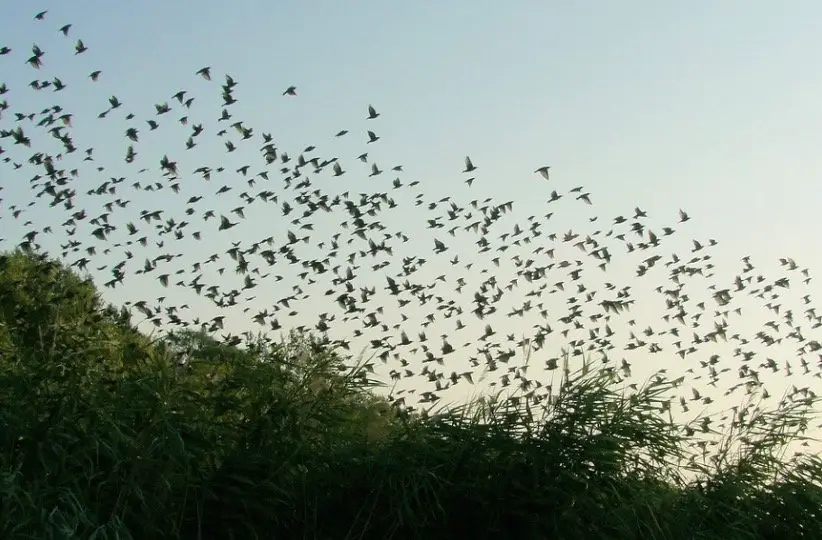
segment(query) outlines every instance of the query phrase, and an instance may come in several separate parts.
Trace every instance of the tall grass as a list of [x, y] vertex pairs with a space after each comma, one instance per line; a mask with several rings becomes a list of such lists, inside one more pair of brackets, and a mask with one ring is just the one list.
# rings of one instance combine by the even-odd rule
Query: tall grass
[[[335, 538], [687, 539], [821, 538], [822, 464], [817, 456], [785, 457], [785, 445], [800, 435], [816, 397], [785, 399], [778, 410], [759, 410], [732, 423], [733, 429], [712, 446], [674, 423], [665, 410], [677, 382], [659, 375], [632, 394], [624, 394], [614, 371], [583, 369], [565, 374], [552, 396], [540, 402], [522, 395], [488, 397], [460, 406], [418, 415], [388, 404], [373, 394], [363, 366], [343, 372], [336, 354], [312, 337], [294, 335], [284, 344], [251, 343], [244, 349], [219, 346], [182, 349], [181, 342], [145, 345], [98, 343], [86, 338], [72, 351], [71, 326], [58, 326], [50, 344], [14, 342], [21, 335], [11, 331], [0, 367], [0, 538], [82, 538]], [[113, 356], [128, 370], [101, 369]]]

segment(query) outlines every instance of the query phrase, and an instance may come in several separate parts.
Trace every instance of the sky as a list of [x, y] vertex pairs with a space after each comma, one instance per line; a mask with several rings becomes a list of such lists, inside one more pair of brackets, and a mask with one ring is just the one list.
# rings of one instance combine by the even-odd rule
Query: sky
[[[309, 144], [340, 157], [347, 174], [327, 188], [354, 193], [391, 190], [392, 166], [402, 164], [403, 182], [419, 181], [427, 202], [443, 198], [514, 201], [518, 223], [555, 209], [556, 231], [605, 229], [617, 214], [631, 217], [635, 206], [646, 210], [655, 230], [668, 225], [682, 230], [685, 254], [692, 238], [719, 241], [711, 252], [717, 275], [729, 285], [749, 254], [761, 270], [780, 277], [779, 257], [791, 257], [814, 277], [822, 274], [822, 253], [819, 249], [822, 162], [822, 74], [815, 68], [822, 53], [822, 3], [800, 0], [775, 8], [771, 1], [722, 1], [682, 4], [645, 1], [605, 2], [490, 1], [406, 2], [211, 1], [115, 3], [103, 1], [33, 2], [8, 1], [0, 27], [0, 46], [9, 45], [15, 54], [0, 58], [0, 80], [28, 83], [35, 71], [24, 63], [33, 42], [46, 51], [40, 76], [58, 76], [69, 84], [61, 99], [72, 106], [74, 130], [93, 146], [95, 159], [111, 168], [90, 186], [131, 171], [122, 161], [126, 123], [97, 119], [114, 94], [138, 117], [152, 117], [154, 103], [170, 102], [175, 91], [185, 89], [197, 100], [192, 112], [216, 115], [204, 123], [212, 127], [221, 107], [217, 86], [228, 72], [238, 83], [233, 114], [260, 132], [267, 132], [294, 157]], [[166, 125], [153, 132], [140, 120], [140, 157], [156, 160], [166, 152], [190, 172], [206, 159], [219, 159], [229, 171], [251, 160], [245, 148], [227, 155], [220, 139], [203, 140], [195, 155], [182, 147], [190, 127]], [[425, 207], [409, 201], [387, 214], [388, 231], [404, 230], [411, 252], [438, 261], [429, 265], [430, 279], [456, 269], [446, 259], [480, 257], [468, 242], [452, 244], [446, 258], [430, 255], [433, 239], [449, 239], [447, 232], [425, 229]], [[202, 241], [184, 240], [186, 258], [204, 259], [218, 247], [295, 230], [277, 211], [248, 212], [242, 226]], [[139, 208], [177, 208], [167, 194], [134, 194], [132, 209], [117, 213], [115, 218], [137, 222]], [[212, 201], [217, 214], [228, 214], [238, 201], [214, 194], [218, 179], [201, 192], [193, 179], [181, 183]], [[564, 193], [578, 185], [591, 194], [592, 206], [572, 201], [546, 209], [552, 189]], [[113, 301], [142, 298], [157, 280], [138, 278], [110, 294]], [[4, 97], [16, 107], [35, 109], [52, 96], [17, 88]], [[2, 168], [4, 205], [30, 197], [24, 181], [12, 183], [11, 168]], [[731, 324], [753, 332], [773, 315], [761, 313]], [[44, 205], [26, 211], [34, 223], [51, 223], [55, 212]], [[331, 215], [311, 233], [314, 240], [341, 231]], [[530, 327], [500, 313], [494, 321], [509, 332], [525, 332]], [[4, 217], [3, 245], [26, 229]], [[637, 316], [659, 324], [660, 313], [655, 304], [639, 308]], [[478, 168], [469, 187], [462, 172], [467, 154]], [[798, 316], [803, 295], [822, 292], [814, 280], [796, 294]], [[211, 308], [202, 298], [185, 299], [205, 317]], [[226, 324], [240, 332], [256, 308]], [[644, 363], [646, 374], [672, 361], [655, 359]], [[90, 51], [74, 56], [73, 42], [80, 36]], [[204, 81], [193, 72], [210, 65], [214, 81]], [[446, 330], [434, 324], [427, 332], [435, 344]], [[293, 284], [298, 270], [283, 268], [283, 283]], [[379, 144], [366, 144], [366, 128], [379, 133]], [[382, 176], [368, 177], [372, 161], [386, 171]], [[376, 120], [365, 120], [369, 103], [381, 113]], [[101, 79], [92, 85], [84, 75], [102, 69]], [[550, 164], [549, 182], [533, 171]], [[56, 30], [65, 23], [73, 23], [68, 39]], [[679, 210], [685, 209], [692, 220], [677, 224]], [[49, 10], [43, 21], [32, 20], [38, 10]], [[368, 150], [368, 166], [355, 158]], [[281, 96], [293, 84], [298, 96]], [[177, 293], [161, 289], [171, 303]], [[665, 283], [664, 270], [652, 287]], [[351, 130], [345, 137], [333, 137], [341, 129]], [[154, 181], [162, 180], [153, 161]], [[379, 287], [385, 279], [373, 270]], [[780, 371], [775, 382], [789, 380]]]

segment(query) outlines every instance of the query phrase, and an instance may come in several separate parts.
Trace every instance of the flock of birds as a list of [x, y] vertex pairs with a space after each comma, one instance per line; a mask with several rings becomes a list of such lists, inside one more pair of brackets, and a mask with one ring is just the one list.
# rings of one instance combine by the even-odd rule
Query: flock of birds
[[[563, 367], [562, 347], [570, 362], [600, 360], [601, 366], [631, 378], [632, 358], [651, 358], [661, 372], [679, 367], [714, 388], [724, 375], [736, 378], [724, 387], [726, 396], [738, 390], [766, 394], [764, 375], [797, 376], [807, 385], [792, 388], [787, 398], [813, 397], [813, 378], [822, 378], [821, 316], [806, 293], [795, 310], [782, 297], [810, 284], [809, 271], [787, 258], [780, 260], [785, 273], [774, 280], [758, 273], [748, 256], [731, 284], [716, 283], [711, 253], [716, 241], [691, 240], [685, 253], [666, 252], [678, 230], [690, 219], [684, 210], [670, 225], [654, 225], [640, 207], [599, 227], [597, 215], [586, 220], [591, 233], [551, 226], [558, 203], [593, 205], [592, 194], [581, 186], [563, 190], [546, 165], [533, 169], [537, 189], [547, 190], [546, 213], [518, 219], [513, 201], [461, 200], [455, 195], [429, 201], [419, 181], [405, 181], [402, 164], [383, 169], [377, 161], [379, 112], [370, 104], [363, 113], [362, 153], [350, 162], [321, 152], [319, 144], [292, 153], [235, 115], [237, 82], [228, 74], [219, 86], [210, 66], [191, 72], [220, 93], [222, 103], [212, 125], [195, 119], [195, 98], [188, 89], [172, 93], [143, 118], [112, 94], [98, 115], [96, 131], [123, 121], [122, 153], [111, 166], [100, 165], [94, 150], [75, 141], [72, 111], [56, 103], [32, 111], [16, 108], [12, 99], [28, 87], [39, 96], [58, 98], [68, 85], [98, 84], [106, 78], [102, 69], [70, 82], [48, 74], [49, 56], [36, 44], [24, 51], [0, 43], [0, 66], [14, 61], [29, 64], [32, 81], [0, 81], [0, 231], [0, 247], [48, 251], [80, 272], [89, 272], [104, 292], [125, 289], [144, 296], [126, 304], [158, 329], [202, 328], [237, 346], [243, 342], [243, 333], [233, 334], [226, 328], [245, 327], [245, 337], [284, 330], [295, 317], [315, 317], [299, 327], [328, 336], [330, 343], [355, 356], [360, 346], [392, 384], [414, 383], [393, 391], [391, 399], [409, 406], [437, 402], [448, 389], [492, 376], [491, 387], [508, 387], [537, 402], [551, 395], [543, 374]], [[652, 326], [638, 323], [632, 309], [650, 301], [631, 284], [620, 286], [608, 280], [611, 267], [620, 259], [631, 261], [632, 279], [644, 282], [663, 308]], [[189, 131], [184, 147], [151, 157], [140, 146], [147, 134], [171, 125]], [[758, 302], [769, 320], [750, 336], [731, 328], [730, 322]], [[209, 133], [221, 141], [224, 154], [208, 153], [195, 168], [182, 165]], [[681, 410], [712, 403], [708, 390], [694, 387], [679, 399]], [[715, 426], [711, 416], [701, 416], [697, 429], [709, 432], [728, 422], [742, 422], [750, 410], [740, 407]], [[90, 50], [69, 24], [55, 27], [78, 57]], [[420, 227], [391, 230], [387, 224], [398, 212], [421, 213]], [[461, 174], [469, 192], [481, 169], [467, 156]], [[393, 179], [348, 191], [359, 175]], [[192, 241], [215, 251], [200, 259], [192, 258]], [[256, 237], [255, 212], [265, 217], [267, 230]], [[228, 169], [223, 164], [247, 153], [246, 163]], [[281, 99], [297, 99], [297, 86], [286, 87]], [[34, 19], [48, 28], [49, 14], [43, 10]], [[422, 243], [431, 240], [431, 256], [421, 256]], [[329, 139], [357, 136], [344, 128]], [[330, 221], [328, 235], [319, 235], [322, 220]], [[146, 299], [151, 279], [159, 295]], [[711, 354], [710, 345], [724, 346], [727, 352]], [[19, 239], [6, 236], [16, 227], [22, 230]], [[275, 287], [285, 288], [284, 295], [272, 296]], [[185, 300], [169, 306], [171, 296]], [[131, 290], [129, 280], [143, 279]], [[784, 344], [788, 353], [772, 352]], [[462, 344], [453, 337], [468, 334]]]

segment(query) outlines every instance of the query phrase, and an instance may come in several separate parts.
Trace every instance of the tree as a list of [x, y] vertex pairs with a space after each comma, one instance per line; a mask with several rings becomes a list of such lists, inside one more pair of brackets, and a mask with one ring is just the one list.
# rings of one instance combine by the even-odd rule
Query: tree
[[[4, 353], [4, 358], [26, 362], [26, 368], [59, 369], [61, 373], [78, 369], [82, 371], [90, 369], [105, 370], [113, 374], [129, 368], [123, 360], [136, 349], [145, 349], [150, 346], [150, 340], [131, 326], [128, 311], [105, 305], [91, 280], [81, 278], [73, 272], [42, 254], [18, 250], [0, 255], [0, 348]], [[93, 350], [96, 361], [92, 364], [78, 365], [79, 351]]]

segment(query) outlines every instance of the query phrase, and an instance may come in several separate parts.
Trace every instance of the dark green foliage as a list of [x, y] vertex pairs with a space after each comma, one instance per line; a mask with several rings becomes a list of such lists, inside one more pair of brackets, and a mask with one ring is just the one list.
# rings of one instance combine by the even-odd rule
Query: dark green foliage
[[789, 427], [802, 418], [798, 407], [761, 415], [760, 433], [735, 460], [728, 457], [697, 484], [686, 482], [682, 435], [658, 413], [666, 393], [676, 385], [659, 378], [628, 398], [614, 392], [613, 374], [601, 371], [571, 374], [550, 404], [489, 400], [431, 415], [403, 415], [370, 393], [364, 371], [341, 372], [341, 360], [317, 339], [296, 333], [284, 344], [250, 343], [241, 348], [223, 344], [204, 333], [182, 331], [153, 343], [129, 326], [128, 317], [116, 309], [102, 306], [92, 285], [42, 257], [17, 252], [0, 257], [3, 356], [0, 365], [0, 537], [5, 538], [581, 538], [645, 539], [652, 538], [819, 538], [822, 463], [816, 458], [788, 464], [775, 459]]

